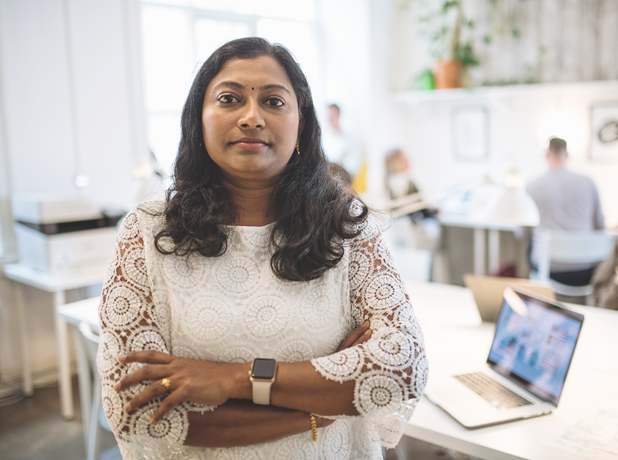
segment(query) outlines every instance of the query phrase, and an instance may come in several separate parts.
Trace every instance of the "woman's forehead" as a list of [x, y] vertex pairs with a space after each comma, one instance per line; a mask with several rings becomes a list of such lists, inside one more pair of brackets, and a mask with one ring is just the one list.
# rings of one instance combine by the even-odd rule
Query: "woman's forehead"
[[256, 89], [262, 86], [275, 84], [287, 87], [290, 92], [294, 93], [293, 87], [289, 78], [283, 66], [274, 58], [270, 56], [260, 56], [255, 58], [243, 59], [234, 58], [227, 61], [218, 73], [209, 84], [209, 91], [221, 82], [228, 81], [239, 83], [244, 86], [252, 85]]

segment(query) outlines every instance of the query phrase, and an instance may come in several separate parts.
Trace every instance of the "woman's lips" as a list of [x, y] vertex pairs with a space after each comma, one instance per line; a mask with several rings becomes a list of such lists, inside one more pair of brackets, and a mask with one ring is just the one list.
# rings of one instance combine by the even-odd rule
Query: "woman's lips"
[[244, 150], [252, 150], [254, 151], [262, 149], [268, 146], [266, 142], [260, 139], [248, 138], [243, 138], [233, 142], [232, 144], [237, 147]]

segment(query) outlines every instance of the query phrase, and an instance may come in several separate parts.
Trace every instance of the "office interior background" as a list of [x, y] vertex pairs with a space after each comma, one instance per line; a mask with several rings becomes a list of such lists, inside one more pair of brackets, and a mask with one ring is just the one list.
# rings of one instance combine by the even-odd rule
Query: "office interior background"
[[[178, 143], [180, 112], [196, 70], [216, 47], [233, 38], [255, 35], [286, 45], [299, 61], [309, 80], [322, 124], [326, 124], [326, 105], [339, 104], [343, 129], [362, 141], [367, 168], [365, 199], [378, 207], [385, 199], [384, 156], [393, 148], [402, 148], [411, 163], [410, 175], [428, 200], [436, 205], [487, 179], [502, 185], [509, 171], [516, 171], [524, 184], [546, 171], [545, 154], [549, 137], [558, 136], [568, 140], [569, 168], [593, 178], [599, 190], [607, 227], [618, 227], [618, 151], [597, 151], [592, 124], [595, 109], [618, 111], [618, 60], [615, 52], [618, 41], [618, 2], [597, 0], [464, 0], [466, 19], [461, 31], [461, 42], [470, 43], [478, 64], [465, 69], [463, 90], [421, 90], [423, 73], [434, 67], [441, 42], [430, 30], [440, 19], [435, 0], [0, 0], [0, 262], [9, 264], [18, 261], [9, 203], [15, 194], [81, 194], [103, 209], [129, 210], [134, 206], [140, 185], [153, 169], [152, 152], [160, 169], [169, 174]], [[50, 294], [34, 289], [25, 289], [35, 385], [53, 380], [56, 361]], [[15, 292], [12, 283], [0, 276], [0, 397], [20, 383], [20, 356], [16, 349]], [[455, 144], [458, 112], [483, 113], [481, 151], [460, 152]], [[448, 282], [462, 284], [457, 275], [470, 267], [446, 267]], [[449, 263], [472, 257], [466, 252]], [[75, 292], [73, 301], [84, 293]]]

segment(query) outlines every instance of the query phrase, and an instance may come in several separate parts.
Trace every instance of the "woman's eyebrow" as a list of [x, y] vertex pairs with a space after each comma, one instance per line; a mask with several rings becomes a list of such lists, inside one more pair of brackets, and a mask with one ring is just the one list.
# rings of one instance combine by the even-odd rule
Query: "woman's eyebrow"
[[269, 85], [265, 85], [260, 88], [261, 90], [278, 89], [282, 90], [289, 94], [291, 97], [291, 93], [285, 86], [277, 84], [267, 84]]
[[233, 81], [223, 81], [215, 86], [214, 88], [213, 86], [213, 92], [214, 92], [220, 88], [225, 86], [232, 87], [236, 88], [241, 90], [245, 88], [245, 86], [237, 82]]
[[[213, 92], [215, 92], [222, 87], [231, 87], [236, 88], [240, 90], [244, 90], [245, 86], [240, 83], [233, 81], [223, 81], [218, 84], [213, 88]], [[263, 91], [265, 90], [278, 89], [284, 91], [291, 96], [292, 94], [289, 89], [282, 85], [278, 84], [268, 84], [258, 88]]]

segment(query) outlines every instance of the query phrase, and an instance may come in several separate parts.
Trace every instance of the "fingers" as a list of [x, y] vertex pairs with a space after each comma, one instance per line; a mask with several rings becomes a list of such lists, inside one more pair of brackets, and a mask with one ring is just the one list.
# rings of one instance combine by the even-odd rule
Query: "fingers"
[[342, 350], [358, 344], [358, 343], [362, 343], [367, 340], [371, 336], [363, 337], [367, 331], [371, 331], [369, 328], [370, 324], [367, 319], [362, 325], [357, 328], [345, 338], [336, 351], [340, 351]]
[[167, 397], [163, 400], [151, 418], [149, 422], [151, 424], [155, 424], [159, 421], [171, 410], [177, 406], [185, 400], [183, 391], [179, 390], [173, 392]]
[[131, 386], [139, 383], [145, 380], [158, 380], [170, 375], [170, 370], [167, 366], [159, 364], [161, 365], [146, 365], [135, 371], [128, 374], [114, 385], [113, 389], [117, 391], [121, 391]]
[[351, 347], [359, 345], [368, 341], [371, 337], [373, 331], [371, 329], [367, 329], [351, 346]]
[[169, 389], [163, 385], [162, 386], [161, 380], [157, 380], [149, 385], [142, 391], [132, 399], [123, 407], [125, 411], [132, 412], [153, 399], [173, 390], [173, 387], [170, 381], [170, 385]]
[[172, 361], [173, 357], [169, 354], [157, 351], [150, 350], [146, 351], [141, 351], [128, 353], [124, 355], [119, 356], [118, 359], [120, 363], [125, 364], [133, 363], [137, 362], [151, 364], [168, 364]]

